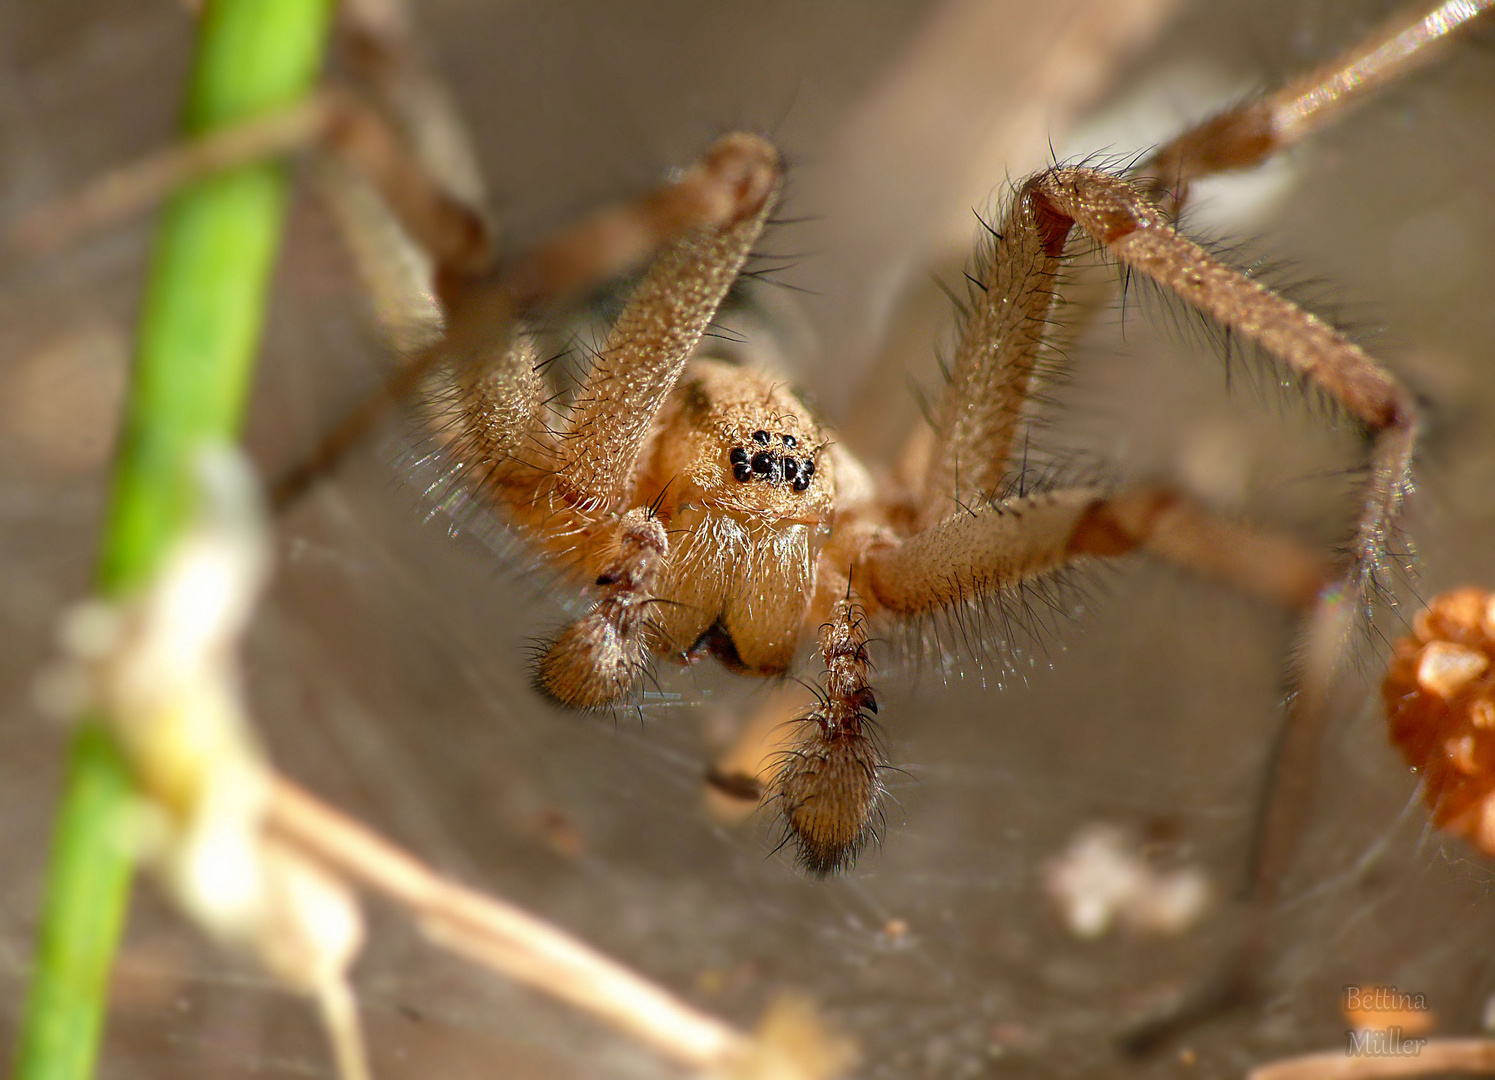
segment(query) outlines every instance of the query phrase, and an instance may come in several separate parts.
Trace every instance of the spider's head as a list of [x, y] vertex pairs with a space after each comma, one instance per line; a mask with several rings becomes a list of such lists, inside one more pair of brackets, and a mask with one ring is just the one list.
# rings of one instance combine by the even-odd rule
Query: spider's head
[[787, 387], [749, 369], [704, 359], [691, 365], [683, 377], [661, 427], [654, 456], [655, 476], [675, 481], [666, 498], [671, 503], [692, 503], [751, 517], [819, 525], [829, 521], [834, 489], [830, 454], [825, 453], [828, 441], [815, 416]]

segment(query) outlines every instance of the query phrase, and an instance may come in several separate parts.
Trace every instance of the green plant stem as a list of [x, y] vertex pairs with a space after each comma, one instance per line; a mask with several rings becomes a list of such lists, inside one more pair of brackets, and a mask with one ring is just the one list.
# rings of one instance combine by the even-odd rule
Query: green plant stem
[[[269, 161], [195, 182], [176, 195], [163, 211], [137, 339], [137, 352], [98, 572], [99, 591], [116, 598], [147, 584], [190, 506], [190, 459], [206, 443], [235, 440], [241, 423], [287, 196], [284, 169]], [[107, 1005], [108, 976], [128, 902], [132, 857], [124, 832], [132, 792], [127, 765], [99, 720], [85, 720], [74, 738], [55, 833], [32, 983], [18, 1049], [17, 1080], [85, 1080], [93, 1070]], [[291, 104], [307, 92], [317, 74], [331, 17], [332, 0], [212, 0], [204, 12], [183, 124], [188, 137]]]

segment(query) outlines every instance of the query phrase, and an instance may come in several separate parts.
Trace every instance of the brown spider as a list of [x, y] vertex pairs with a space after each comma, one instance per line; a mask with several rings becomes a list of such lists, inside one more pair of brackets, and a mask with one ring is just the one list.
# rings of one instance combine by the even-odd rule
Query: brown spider
[[564, 706], [605, 709], [635, 694], [649, 653], [687, 660], [710, 653], [735, 670], [768, 676], [786, 672], [817, 634], [827, 673], [821, 705], [804, 719], [773, 784], [806, 866], [819, 874], [844, 867], [870, 833], [886, 767], [866, 720], [877, 708], [866, 645], [871, 620], [919, 618], [944, 609], [995, 602], [1003, 590], [1079, 558], [1121, 556], [1143, 547], [1240, 581], [1296, 606], [1309, 605], [1326, 580], [1322, 562], [1291, 544], [1210, 519], [1173, 493], [1152, 488], [1112, 495], [1091, 487], [995, 498], [1006, 474], [1069, 231], [1077, 221], [1131, 264], [1267, 341], [1309, 373], [1319, 363], [1337, 364], [1323, 384], [1364, 394], [1381, 426], [1401, 428], [1406, 408], [1390, 379], [1326, 326], [1217, 263], [1172, 230], [1152, 203], [1127, 181], [1089, 168], [1057, 168], [1025, 182], [981, 261], [977, 308], [970, 317], [920, 475], [911, 483], [874, 479], [781, 380], [693, 352], [774, 205], [780, 176], [777, 153], [757, 137], [734, 134], [712, 148], [700, 171], [739, 196], [721, 231], [687, 236], [658, 259], [632, 297], [573, 401], [556, 422], [547, 414], [534, 351], [523, 336], [466, 383], [455, 384], [447, 409], [453, 452], [472, 479], [543, 549], [575, 566], [600, 592], [589, 612], [563, 630], [538, 660], [537, 685]]
[[[1417, 416], [1408, 394], [1363, 351], [1319, 319], [1207, 254], [1170, 225], [1193, 177], [1255, 163], [1314, 128], [1351, 98], [1350, 85], [1373, 85], [1404, 65], [1382, 47], [1392, 38], [1420, 48], [1445, 34], [1450, 13], [1442, 9], [1400, 22], [1347, 58], [1176, 139], [1128, 177], [1084, 166], [1055, 167], [1018, 185], [1004, 217], [984, 237], [961, 341], [930, 427], [914, 432], [897, 474], [865, 467], [779, 378], [698, 351], [699, 342], [778, 202], [783, 170], [775, 148], [754, 135], [724, 137], [682, 179], [639, 203], [634, 214], [663, 245], [570, 402], [552, 408], [531, 338], [522, 330], [479, 341], [473, 328], [473, 292], [508, 325], [546, 274], [524, 263], [501, 274], [498, 289], [473, 274], [492, 264], [481, 219], [439, 195], [395, 192], [436, 258], [438, 287], [454, 335], [431, 354], [452, 360], [437, 418], [460, 469], [540, 549], [596, 589], [592, 606], [543, 649], [535, 683], [563, 706], [607, 709], [636, 695], [650, 655], [688, 661], [710, 654], [735, 671], [782, 675], [817, 638], [826, 673], [818, 706], [804, 715], [771, 783], [805, 868], [820, 875], [846, 867], [872, 832], [887, 765], [868, 726], [877, 705], [867, 647], [870, 626], [998, 603], [1005, 591], [1075, 561], [1148, 551], [1309, 612], [1307, 659], [1297, 711], [1317, 711], [1408, 484]], [[1002, 497], [1056, 296], [1056, 275], [1076, 226], [1111, 257], [1263, 347], [1361, 421], [1374, 440], [1371, 477], [1348, 563], [1337, 571], [1296, 543], [1213, 517], [1170, 489], [1073, 487]]]

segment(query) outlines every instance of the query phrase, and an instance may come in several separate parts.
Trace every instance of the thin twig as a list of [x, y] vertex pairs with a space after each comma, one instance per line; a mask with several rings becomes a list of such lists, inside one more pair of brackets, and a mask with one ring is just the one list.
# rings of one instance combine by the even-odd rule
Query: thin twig
[[698, 1069], [719, 1067], [746, 1054], [751, 1039], [723, 1022], [701, 1012], [562, 931], [516, 907], [446, 879], [373, 832], [287, 780], [278, 776], [273, 785], [268, 817], [270, 828], [338, 871], [408, 908], [435, 942], [474, 961], [594, 1015], [679, 1062]]
[[78, 191], [44, 203], [22, 214], [9, 229], [9, 244], [25, 254], [41, 254], [55, 251], [158, 205], [186, 182], [220, 174], [230, 169], [268, 161], [313, 142], [326, 127], [329, 105], [325, 94], [316, 94], [291, 106], [173, 146], [107, 172]]

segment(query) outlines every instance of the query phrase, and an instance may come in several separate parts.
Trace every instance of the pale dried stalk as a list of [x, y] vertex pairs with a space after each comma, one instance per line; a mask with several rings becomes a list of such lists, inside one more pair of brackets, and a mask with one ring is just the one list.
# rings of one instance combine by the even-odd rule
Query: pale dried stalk
[[749, 1036], [698, 1010], [563, 932], [512, 905], [451, 882], [368, 829], [279, 776], [273, 782], [268, 818], [270, 828], [329, 866], [411, 910], [434, 942], [603, 1020], [676, 1061], [696, 1069], [720, 1068], [744, 1056], [751, 1043]]

